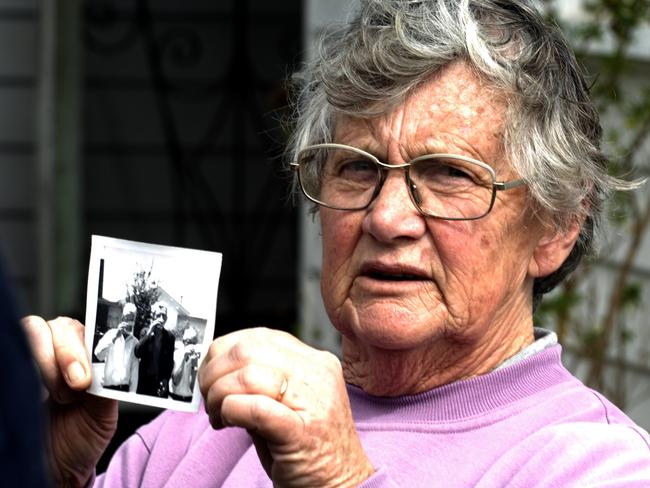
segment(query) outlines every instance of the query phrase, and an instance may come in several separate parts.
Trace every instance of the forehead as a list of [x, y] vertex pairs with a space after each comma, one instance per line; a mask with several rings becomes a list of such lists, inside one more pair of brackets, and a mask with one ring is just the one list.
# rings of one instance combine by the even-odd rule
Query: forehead
[[367, 119], [341, 115], [337, 120], [335, 142], [357, 146], [375, 152], [379, 156], [390, 158], [390, 162], [396, 162], [395, 157], [406, 160], [425, 153], [438, 152], [451, 152], [465, 155], [493, 163], [502, 157], [502, 140], [506, 106], [502, 96], [481, 79], [464, 62], [455, 62], [444, 68], [433, 77], [411, 92], [401, 104], [388, 113], [377, 118]]

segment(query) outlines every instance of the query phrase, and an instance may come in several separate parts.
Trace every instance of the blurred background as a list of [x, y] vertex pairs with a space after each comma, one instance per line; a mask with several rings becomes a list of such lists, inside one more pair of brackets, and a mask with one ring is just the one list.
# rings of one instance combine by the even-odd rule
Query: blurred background
[[[314, 41], [324, 27], [346, 18], [354, 0], [0, 0], [0, 250], [23, 312], [84, 318], [87, 268], [92, 234], [222, 252], [224, 257], [215, 322], [217, 335], [239, 328], [261, 325], [293, 331], [311, 344], [336, 351], [339, 343], [324, 313], [319, 295], [320, 249], [317, 224], [292, 202], [282, 151], [289, 130], [281, 123], [287, 112], [286, 77], [303, 60], [312, 55]], [[650, 424], [650, 242], [645, 238], [650, 220], [650, 188], [616, 196], [608, 210], [612, 223], [604, 228], [600, 255], [582, 266], [574, 277], [545, 301], [536, 318], [538, 324], [557, 330], [567, 353], [566, 364], [588, 383], [602, 390], [648, 430]], [[568, 0], [538, 2], [568, 32], [585, 67], [592, 75], [592, 90], [603, 115], [607, 149], [614, 156], [613, 173], [633, 177], [647, 176], [650, 164], [650, 0]], [[157, 411], [124, 405], [117, 442]]]

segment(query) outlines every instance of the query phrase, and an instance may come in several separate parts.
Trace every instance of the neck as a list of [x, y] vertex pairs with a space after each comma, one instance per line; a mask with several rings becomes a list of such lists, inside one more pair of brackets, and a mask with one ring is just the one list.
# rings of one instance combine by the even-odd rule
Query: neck
[[534, 341], [532, 317], [515, 327], [492, 327], [491, 333], [476, 340], [443, 336], [414, 350], [387, 350], [364, 344], [347, 337], [343, 337], [343, 368], [346, 381], [359, 387], [369, 394], [380, 396], [394, 396], [420, 393], [448, 383], [488, 373], [528, 345]]

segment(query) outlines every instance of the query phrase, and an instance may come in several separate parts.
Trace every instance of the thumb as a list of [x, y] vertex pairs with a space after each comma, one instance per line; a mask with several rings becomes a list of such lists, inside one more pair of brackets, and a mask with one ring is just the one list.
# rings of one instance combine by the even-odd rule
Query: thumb
[[74, 390], [85, 390], [90, 386], [91, 380], [91, 370], [84, 342], [84, 328], [78, 321], [65, 318], [58, 318], [48, 322], [52, 333], [52, 342], [56, 360], [60, 370], [68, 386]]
[[262, 437], [273, 444], [282, 444], [298, 438], [302, 435], [303, 423], [302, 418], [295, 411], [283, 404], [265, 395], [233, 394], [224, 398], [221, 410], [222, 423], [227, 426], [240, 426]]

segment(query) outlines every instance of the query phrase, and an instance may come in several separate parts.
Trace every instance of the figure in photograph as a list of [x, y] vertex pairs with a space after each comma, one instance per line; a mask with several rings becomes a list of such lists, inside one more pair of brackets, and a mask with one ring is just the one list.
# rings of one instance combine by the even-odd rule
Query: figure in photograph
[[161, 302], [157, 302], [152, 305], [152, 322], [146, 333], [135, 347], [135, 356], [140, 359], [137, 393], [165, 398], [168, 396], [168, 387], [173, 367], [173, 359], [175, 339], [173, 333], [163, 327], [167, 321], [167, 307]]
[[183, 331], [182, 341], [182, 345], [175, 350], [174, 357], [174, 367], [172, 375], [172, 379], [170, 397], [176, 400], [188, 402], [192, 400], [193, 389], [197, 371], [200, 353], [197, 347], [198, 337], [197, 331], [193, 327], [189, 326]]
[[135, 303], [126, 303], [123, 307], [120, 321], [117, 327], [109, 329], [98, 342], [94, 352], [98, 359], [105, 362], [102, 387], [127, 392], [133, 390], [136, 384], [137, 364], [134, 354], [134, 350], [139, 341], [133, 335], [133, 329], [137, 313]]

